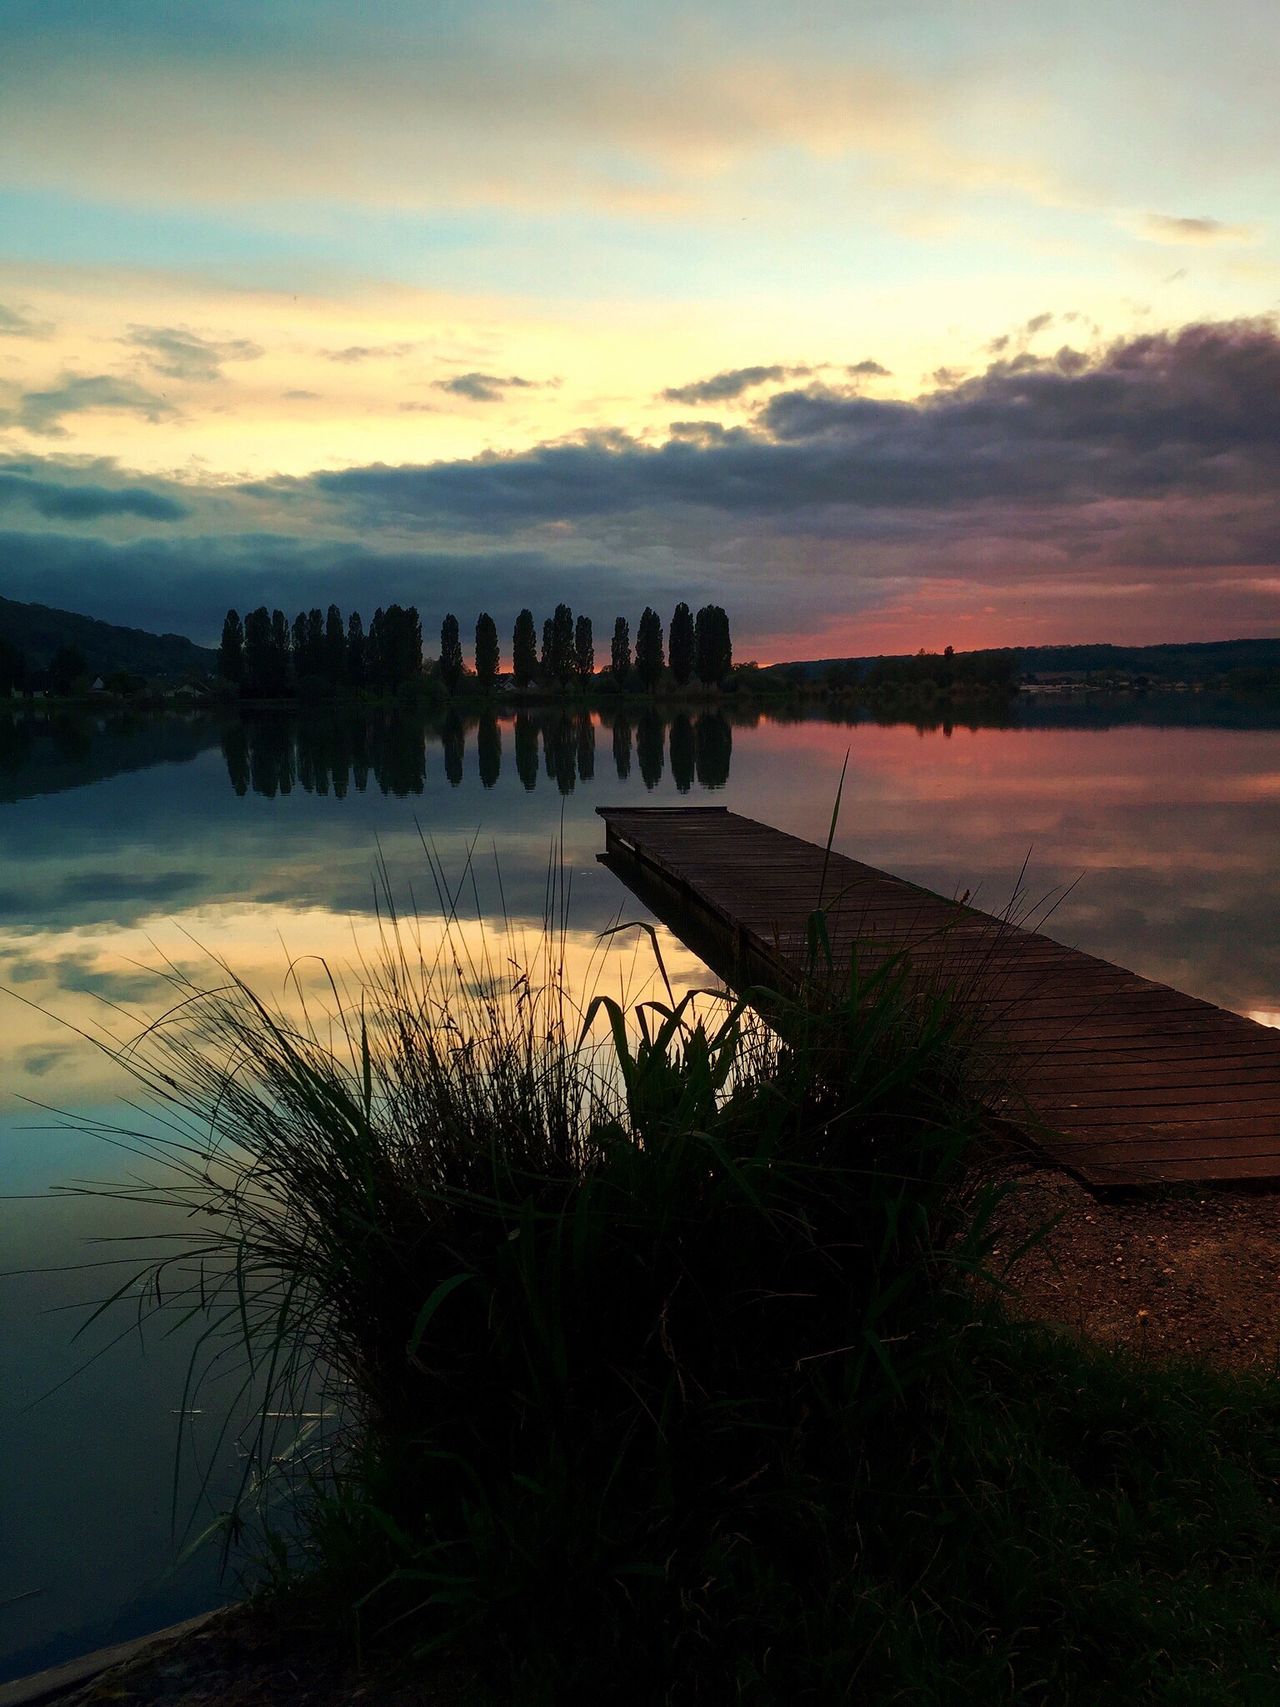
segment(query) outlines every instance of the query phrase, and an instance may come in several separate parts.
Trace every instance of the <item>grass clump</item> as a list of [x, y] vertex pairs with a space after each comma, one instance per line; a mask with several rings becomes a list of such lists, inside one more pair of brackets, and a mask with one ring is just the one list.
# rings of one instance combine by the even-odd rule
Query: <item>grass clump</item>
[[345, 1424], [304, 1458], [300, 1548], [310, 1591], [343, 1608], [367, 1644], [390, 1630], [401, 1649], [456, 1648], [477, 1658], [494, 1684], [530, 1700], [750, 1697], [811, 1670], [824, 1617], [846, 1601], [868, 1482], [938, 1354], [931, 1320], [968, 1116], [953, 1095], [961, 1028], [945, 1001], [922, 1002], [894, 964], [830, 990], [823, 1014], [775, 997], [773, 1031], [741, 1006], [668, 999], [635, 1009], [598, 997], [585, 1015], [568, 996], [552, 931], [535, 974], [472, 951], [457, 930], [429, 957], [399, 928], [354, 996], [333, 983], [324, 1010], [286, 1017], [232, 978], [216, 992], [193, 991], [129, 1052], [126, 1063], [177, 1124], [159, 1147], [168, 1167], [155, 1195], [199, 1231], [148, 1267], [155, 1306], [202, 1315], [205, 1371], [239, 1356], [263, 1410], [256, 1452], [263, 1469], [279, 1444], [266, 1418], [307, 1407], [321, 1371]]
[[[1138, 1365], [1011, 1322], [981, 1299], [983, 1200], [963, 1188], [976, 1118], [961, 1088], [970, 1039], [953, 1004], [913, 982], [901, 961], [822, 980], [822, 1002], [755, 992], [769, 1025], [739, 1003], [572, 1001], [553, 929], [530, 970], [452, 928], [431, 954], [393, 920], [381, 962], [319, 1007], [271, 1010], [238, 981], [185, 997], [125, 1058], [172, 1124], [157, 1150], [168, 1165], [162, 1186], [128, 1189], [185, 1212], [188, 1235], [145, 1271], [152, 1307], [205, 1324], [193, 1381], [235, 1361], [260, 1408], [253, 1461], [262, 1480], [287, 1476], [292, 1530], [272, 1544], [277, 1587], [350, 1636], [355, 1651], [422, 1668], [434, 1654], [456, 1655], [497, 1702], [611, 1702], [1228, 1702], [1276, 1700], [1279, 1404], [1270, 1384]], [[313, 1407], [317, 1384], [328, 1390], [338, 1421], [282, 1455], [275, 1417]]]

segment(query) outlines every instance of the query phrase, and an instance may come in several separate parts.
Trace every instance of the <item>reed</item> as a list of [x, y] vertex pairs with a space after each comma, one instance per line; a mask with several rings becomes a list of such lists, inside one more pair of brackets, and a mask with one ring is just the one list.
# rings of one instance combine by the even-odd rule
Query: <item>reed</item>
[[[930, 1327], [949, 1276], [976, 1258], [958, 1235], [957, 1178], [975, 1119], [957, 1088], [964, 1029], [942, 993], [926, 998], [897, 963], [822, 977], [822, 997], [754, 992], [755, 1008], [722, 996], [576, 999], [564, 976], [565, 899], [551, 871], [544, 933], [521, 964], [501, 926], [477, 942], [446, 904], [444, 931], [428, 937], [384, 900], [380, 953], [344, 982], [324, 969], [325, 999], [271, 1006], [231, 973], [215, 988], [191, 988], [120, 1057], [165, 1125], [116, 1136], [147, 1154], [153, 1181], [117, 1188], [180, 1215], [185, 1236], [143, 1263], [115, 1295], [200, 1329], [187, 1396], [236, 1369], [233, 1403], [258, 1407], [242, 1499], [226, 1530], [239, 1539], [271, 1486], [287, 1490], [286, 1517], [267, 1521], [282, 1576], [341, 1612], [364, 1645], [387, 1639], [402, 1653], [452, 1647], [521, 1699], [722, 1699], [727, 1674], [749, 1691], [810, 1663], [816, 1620], [845, 1598], [851, 1545], [879, 1463], [936, 1367], [943, 1341]], [[328, 1408], [333, 1420], [283, 1445], [281, 1418]]]

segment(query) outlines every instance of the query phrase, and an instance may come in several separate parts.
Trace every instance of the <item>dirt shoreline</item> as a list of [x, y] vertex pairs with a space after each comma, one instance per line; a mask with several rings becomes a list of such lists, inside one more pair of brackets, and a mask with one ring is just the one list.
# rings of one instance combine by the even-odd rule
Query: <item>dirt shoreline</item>
[[1016, 1261], [1006, 1304], [1017, 1315], [1155, 1359], [1190, 1357], [1234, 1369], [1280, 1366], [1280, 1193], [1199, 1189], [1160, 1197], [1096, 1198], [1072, 1177], [1052, 1168], [1030, 1163], [999, 1168], [996, 1178], [1010, 1189], [994, 1216], [992, 1265], [997, 1268], [1048, 1222], [1056, 1223]]

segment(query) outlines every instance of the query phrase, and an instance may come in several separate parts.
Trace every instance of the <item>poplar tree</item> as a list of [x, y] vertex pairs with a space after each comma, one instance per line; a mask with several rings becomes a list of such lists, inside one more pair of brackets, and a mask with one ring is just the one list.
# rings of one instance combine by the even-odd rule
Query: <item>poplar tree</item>
[[535, 622], [532, 613], [528, 608], [521, 610], [515, 622], [512, 653], [513, 677], [518, 688], [527, 688], [535, 679], [537, 672], [537, 648]]
[[552, 636], [551, 673], [562, 688], [566, 687], [575, 668], [574, 625], [571, 608], [564, 602], [556, 606], [552, 622]]
[[554, 625], [552, 617], [547, 617], [543, 624], [539, 670], [542, 679], [547, 682], [552, 678], [554, 661]]
[[235, 609], [228, 609], [224, 621], [218, 655], [218, 673], [225, 681], [238, 685], [244, 680], [244, 632], [240, 616]]
[[269, 653], [269, 693], [274, 697], [281, 697], [288, 693], [289, 685], [290, 655], [288, 622], [283, 611], [277, 609], [272, 612]]
[[456, 616], [449, 612], [443, 619], [440, 634], [439, 672], [446, 689], [451, 693], [456, 691], [461, 681], [464, 668], [459, 626]]
[[486, 692], [491, 690], [497, 675], [499, 663], [499, 645], [496, 625], [489, 613], [481, 613], [477, 620], [475, 632], [475, 668], [479, 684]]
[[594, 674], [594, 655], [592, 623], [590, 617], [583, 615], [578, 615], [574, 631], [574, 667], [581, 684], [585, 686]]
[[682, 601], [675, 607], [669, 631], [669, 666], [675, 683], [682, 688], [687, 684], [693, 671], [695, 636], [694, 619], [686, 602]]
[[662, 625], [655, 611], [646, 606], [638, 625], [635, 655], [635, 667], [642, 685], [650, 691], [657, 683], [664, 668]]
[[350, 686], [357, 689], [363, 687], [367, 680], [367, 667], [366, 644], [361, 615], [354, 610], [348, 619], [346, 646], [347, 675]]
[[269, 696], [272, 670], [272, 625], [271, 616], [266, 607], [262, 606], [247, 614], [244, 624], [244, 688], [249, 697], [260, 698]]
[[339, 687], [345, 684], [347, 677], [347, 650], [346, 635], [341, 612], [335, 603], [328, 607], [326, 618], [324, 641], [324, 672], [331, 686]]
[[726, 677], [732, 668], [732, 648], [728, 618], [723, 607], [708, 605], [700, 609], [696, 618], [694, 648], [696, 673], [705, 685], [716, 685]]
[[611, 672], [616, 684], [620, 687], [624, 686], [631, 669], [631, 649], [628, 621], [619, 615], [616, 619], [611, 644]]

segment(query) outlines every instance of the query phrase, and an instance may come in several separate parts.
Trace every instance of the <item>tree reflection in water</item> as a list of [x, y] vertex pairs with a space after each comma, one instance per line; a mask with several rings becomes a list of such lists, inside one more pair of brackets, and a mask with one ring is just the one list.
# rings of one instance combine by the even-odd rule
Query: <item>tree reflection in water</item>
[[286, 795], [296, 786], [310, 794], [342, 798], [351, 790], [364, 793], [370, 786], [396, 798], [423, 793], [427, 783], [429, 746], [439, 742], [445, 779], [451, 788], [462, 787], [468, 771], [468, 737], [475, 732], [475, 774], [486, 791], [498, 785], [502, 771], [504, 725], [512, 735], [516, 775], [525, 791], [534, 791], [542, 773], [563, 796], [596, 779], [597, 722], [608, 732], [614, 772], [621, 783], [631, 778], [633, 747], [644, 788], [652, 790], [662, 781], [668, 748], [673, 782], [682, 794], [694, 787], [719, 788], [727, 782], [732, 751], [731, 719], [718, 708], [666, 717], [657, 707], [645, 707], [634, 725], [627, 710], [601, 716], [584, 709], [541, 708], [503, 716], [493, 710], [470, 715], [453, 708], [435, 719], [383, 710], [357, 710], [301, 720], [275, 715], [247, 716], [222, 728], [219, 739], [229, 781], [236, 794]]

